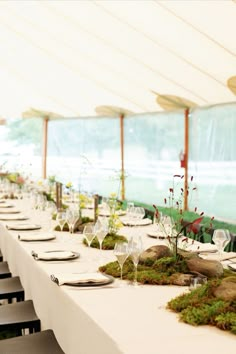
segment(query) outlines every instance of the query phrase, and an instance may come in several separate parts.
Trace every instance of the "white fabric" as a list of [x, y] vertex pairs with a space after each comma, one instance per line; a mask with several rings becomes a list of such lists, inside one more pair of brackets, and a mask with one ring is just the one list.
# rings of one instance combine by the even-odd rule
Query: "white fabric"
[[[8, 230], [0, 223], [0, 247], [13, 275], [19, 275], [25, 291], [25, 299], [33, 299], [37, 315], [41, 320], [42, 329], [52, 328], [60, 345], [66, 354], [122, 354], [157, 354], [160, 350], [166, 353], [188, 354], [191, 347], [191, 354], [207, 353], [214, 354], [220, 354], [227, 350], [227, 354], [235, 354], [235, 336], [229, 334], [209, 326], [194, 327], [180, 322], [177, 315], [168, 311], [164, 308], [167, 302], [174, 297], [186, 291], [185, 287], [169, 286], [146, 286], [134, 287], [125, 282], [123, 287], [119, 287], [120, 282], [118, 280], [106, 287], [98, 288], [59, 287], [50, 278], [50, 274], [96, 272], [99, 266], [116, 259], [112, 251], [102, 251], [95, 249], [90, 249], [82, 244], [82, 235], [70, 236], [68, 232], [63, 233], [57, 232], [57, 238], [49, 242], [39, 242], [33, 245], [27, 242], [18, 242], [18, 232]], [[32, 246], [37, 253], [55, 249], [73, 250], [80, 253], [80, 258], [65, 262], [36, 262], [31, 255]], [[146, 232], [152, 230], [153, 224], [137, 229], [142, 230], [144, 248], [156, 244], [165, 244], [165, 240], [155, 240], [146, 236]], [[133, 236], [134, 227], [123, 227], [120, 232], [124, 235]], [[42, 233], [47, 231], [45, 225], [42, 229]], [[36, 222], [37, 216], [31, 222]]]
[[148, 1], [144, 0], [108, 1], [20, 1], [0, 1], [0, 41], [1, 45], [0, 72], [1, 82], [4, 87], [1, 97], [1, 116], [19, 117], [23, 111], [31, 107], [54, 112], [67, 116], [83, 116], [94, 115], [96, 107], [104, 104], [122, 107], [138, 113], [159, 110], [153, 91], [162, 94], [178, 95], [201, 105], [214, 103], [234, 101], [236, 96], [226, 86], [227, 79], [235, 74], [235, 44], [234, 35], [236, 28], [234, 1]]
[[203, 252], [215, 252], [217, 251], [217, 247], [215, 245], [208, 243], [201, 243], [194, 241], [192, 244], [192, 241], [191, 241], [187, 243], [183, 241], [178, 243], [178, 247], [187, 251], [196, 252], [198, 253]]

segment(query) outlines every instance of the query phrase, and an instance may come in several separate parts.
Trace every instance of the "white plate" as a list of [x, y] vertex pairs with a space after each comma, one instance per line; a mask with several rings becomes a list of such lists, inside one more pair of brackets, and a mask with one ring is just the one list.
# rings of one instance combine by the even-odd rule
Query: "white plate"
[[150, 237], [158, 239], [165, 239], [169, 237], [171, 238], [175, 238], [176, 236], [176, 232], [175, 235], [168, 236], [167, 234], [160, 232], [150, 231], [146, 234]]
[[107, 285], [113, 282], [114, 278], [111, 276], [105, 274], [97, 273], [71, 273], [67, 274], [65, 273], [63, 274], [56, 275], [52, 274], [51, 276], [51, 280], [55, 282], [58, 285], [65, 285], [83, 287], [87, 287], [100, 286]]
[[0, 211], [0, 215], [3, 214], [16, 214], [20, 213], [20, 211], [16, 209], [11, 209], [5, 208], [7, 209], [1, 208]]
[[1, 208], [10, 208], [15, 206], [11, 204], [3, 203], [5, 204], [1, 204], [0, 207]]
[[[110, 216], [110, 212], [105, 210], [102, 210], [102, 208], [99, 212], [99, 216], [104, 216], [108, 217]], [[116, 215], [121, 216], [126, 214], [126, 212], [122, 210], [117, 210], [115, 213]]]
[[40, 225], [27, 223], [23, 223], [21, 224], [17, 224], [7, 225], [6, 227], [10, 230], [20, 230], [18, 231], [35, 230], [40, 229], [41, 227]]
[[58, 250], [54, 250], [56, 251], [48, 251], [36, 253], [35, 251], [32, 251], [32, 256], [33, 256], [35, 260], [52, 261], [57, 260], [59, 261], [75, 259], [79, 257], [79, 253], [72, 251]]
[[152, 220], [148, 218], [143, 219], [139, 220], [134, 220], [122, 218], [122, 220], [121, 220], [124, 225], [129, 226], [144, 226], [152, 224]]
[[8, 214], [4, 215], [0, 215], [0, 220], [5, 221], [10, 221], [25, 220], [29, 219], [28, 217], [23, 215], [22, 216], [16, 215], [18, 214], [14, 215], [15, 214], [11, 215], [7, 215]]
[[52, 240], [56, 238], [56, 236], [52, 234], [24, 234], [22, 235], [18, 235], [18, 239], [21, 241], [29, 242], [40, 241], [45, 241]]

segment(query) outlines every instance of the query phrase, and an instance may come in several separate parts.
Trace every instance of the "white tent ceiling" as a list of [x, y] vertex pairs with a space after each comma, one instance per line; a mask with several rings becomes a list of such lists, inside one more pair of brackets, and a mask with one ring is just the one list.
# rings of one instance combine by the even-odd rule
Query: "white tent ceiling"
[[151, 112], [160, 110], [153, 92], [183, 97], [200, 105], [236, 101], [235, 95], [227, 86], [228, 77], [236, 75], [236, 0], [174, 1], [136, 0], [86, 1], [8, 1], [0, 0], [0, 76], [1, 86], [0, 115], [4, 117], [18, 116], [29, 107], [33, 107], [56, 112], [65, 116], [88, 116], [95, 115], [95, 107], [102, 105], [111, 105], [123, 107], [134, 112]]

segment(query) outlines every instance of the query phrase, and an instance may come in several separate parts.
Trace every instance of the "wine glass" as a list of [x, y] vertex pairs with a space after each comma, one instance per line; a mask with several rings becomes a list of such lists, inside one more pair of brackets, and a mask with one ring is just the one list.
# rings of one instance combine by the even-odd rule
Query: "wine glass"
[[124, 279], [123, 278], [123, 266], [129, 254], [129, 250], [128, 245], [127, 243], [116, 243], [114, 249], [114, 254], [116, 257], [118, 261], [120, 268], [120, 280]]
[[66, 222], [67, 222], [69, 229], [69, 231], [72, 235], [74, 231], [74, 227], [76, 223], [79, 218], [79, 216], [80, 216], [78, 211], [76, 210], [67, 209], [66, 214]]
[[231, 240], [231, 236], [230, 235], [229, 230], [223, 229], [216, 229], [213, 234], [213, 238], [212, 239], [216, 246], [218, 250], [219, 259], [221, 257], [222, 257], [223, 252], [225, 247], [228, 245]]
[[56, 220], [59, 226], [61, 231], [63, 231], [63, 228], [66, 222], [66, 213], [62, 210], [58, 210], [57, 213]]
[[89, 247], [91, 246], [91, 243], [95, 236], [94, 225], [90, 225], [92, 224], [88, 225], [85, 225], [84, 229], [83, 230], [83, 235], [86, 239]]
[[100, 248], [101, 251], [102, 249], [102, 244], [104, 239], [108, 233], [108, 223], [105, 223], [98, 219], [94, 227], [95, 235], [97, 238], [99, 242]]
[[137, 241], [136, 239], [135, 242], [132, 238], [129, 243], [129, 253], [133, 262], [135, 269], [134, 282], [134, 286], [138, 286], [137, 277], [137, 270], [140, 256], [143, 251], [143, 245], [141, 237], [139, 237]]

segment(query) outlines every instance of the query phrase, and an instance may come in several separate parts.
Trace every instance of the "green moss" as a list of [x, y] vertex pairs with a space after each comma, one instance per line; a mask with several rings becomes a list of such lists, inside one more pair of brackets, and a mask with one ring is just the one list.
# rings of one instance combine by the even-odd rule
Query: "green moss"
[[[119, 242], [127, 242], [127, 239], [123, 236], [116, 235], [112, 234], [108, 234], [104, 239], [102, 245], [102, 249], [105, 250], [113, 250], [116, 243]], [[92, 242], [91, 245], [92, 248], [100, 248], [99, 242], [97, 238], [98, 237], [95, 237]], [[83, 243], [86, 245], [88, 245], [87, 240], [85, 239], [83, 239]]]
[[230, 331], [234, 334], [236, 334], [236, 313], [234, 312], [226, 312], [226, 313], [218, 315], [215, 319], [216, 323], [216, 326], [221, 329]]
[[[200, 325], [212, 325], [216, 326], [221, 329], [230, 331], [236, 335], [236, 301], [225, 301], [221, 299], [214, 297], [214, 289], [219, 286], [223, 279], [215, 279], [195, 290], [177, 297], [171, 300], [167, 305], [168, 308], [176, 312], [180, 312], [180, 319], [184, 322], [195, 326]], [[231, 279], [236, 280], [236, 277], [231, 274]]]

